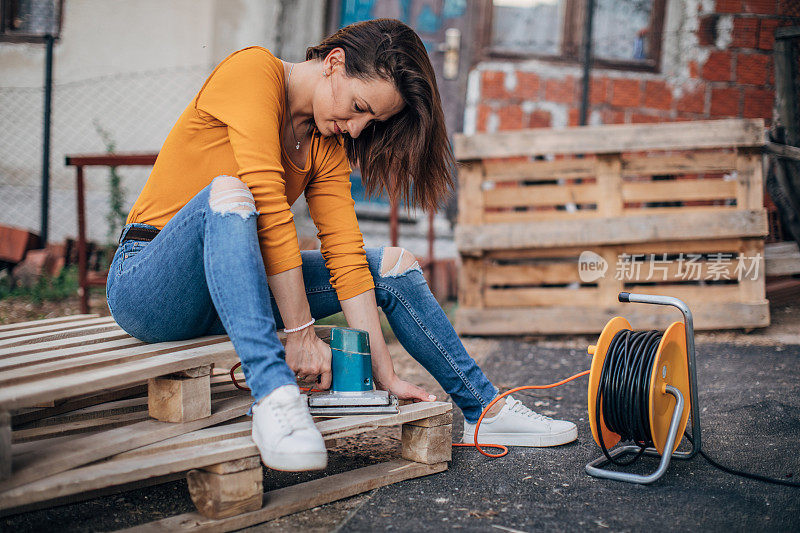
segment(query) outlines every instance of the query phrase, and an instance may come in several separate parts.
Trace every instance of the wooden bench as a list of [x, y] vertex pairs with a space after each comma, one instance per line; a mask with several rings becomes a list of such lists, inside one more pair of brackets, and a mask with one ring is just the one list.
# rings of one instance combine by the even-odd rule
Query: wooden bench
[[[257, 450], [250, 437], [250, 418], [244, 416], [253, 400], [247, 392], [234, 388], [226, 371], [214, 373], [214, 365], [228, 368], [238, 360], [227, 337], [219, 336], [148, 345], [125, 334], [110, 317], [76, 316], [0, 326], [0, 516], [158, 481], [172, 480], [188, 471], [189, 490], [199, 512], [148, 525], [172, 529], [178, 521], [183, 529], [188, 521], [195, 527], [222, 530], [236, 529], [402, 480], [445, 470], [450, 457], [452, 416], [450, 403], [438, 402], [403, 405], [399, 414], [355, 416], [317, 420], [318, 427], [328, 441], [388, 426], [402, 426], [402, 460], [362, 468], [264, 494], [261, 481], [263, 474]], [[329, 328], [317, 328], [318, 334], [327, 341]]]
[[[455, 237], [462, 261], [456, 329], [463, 334], [599, 333], [611, 314], [623, 311], [615, 296], [622, 291], [669, 295], [683, 299], [693, 309], [696, 329], [763, 327], [769, 325], [769, 312], [764, 290], [764, 238], [768, 227], [763, 201], [762, 152], [766, 140], [763, 120], [736, 120], [616, 125], [562, 129], [536, 129], [455, 137], [455, 153], [459, 163], [459, 221]], [[637, 329], [666, 326], [675, 316], [667, 309], [627, 307], [623, 310]], [[598, 280], [579, 275], [583, 253], [608, 270]], [[677, 258], [692, 259], [701, 279], [688, 279]], [[756, 274], [740, 277], [735, 274], [740, 259]], [[659, 261], [652, 277], [648, 260]]]

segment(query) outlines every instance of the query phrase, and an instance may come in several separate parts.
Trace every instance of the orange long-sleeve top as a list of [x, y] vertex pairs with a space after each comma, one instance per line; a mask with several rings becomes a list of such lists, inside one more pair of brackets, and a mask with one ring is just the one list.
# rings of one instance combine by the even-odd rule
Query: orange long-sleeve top
[[280, 135], [285, 105], [285, 78], [281, 61], [264, 48], [250, 47], [232, 54], [215, 69], [169, 133], [144, 188], [128, 216], [127, 223], [146, 223], [161, 229], [190, 200], [217, 176], [224, 174], [238, 176], [252, 191], [258, 213], [258, 238], [267, 275], [273, 275], [302, 265], [296, 230], [290, 206], [304, 193], [321, 242], [321, 250], [331, 274], [331, 283], [341, 301], [374, 288], [374, 282], [368, 269], [362, 235], [359, 229], [350, 190], [350, 166], [339, 138], [314, 135], [305, 168], [299, 169], [283, 151]]

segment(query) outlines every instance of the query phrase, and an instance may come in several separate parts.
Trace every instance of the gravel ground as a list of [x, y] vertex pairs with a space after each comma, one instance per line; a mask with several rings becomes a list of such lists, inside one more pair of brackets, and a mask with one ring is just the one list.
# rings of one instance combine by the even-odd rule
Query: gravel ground
[[[470, 449], [455, 449], [452, 465], [447, 472], [378, 489], [371, 492], [253, 527], [247, 531], [371, 531], [401, 529], [427, 530], [462, 529], [469, 531], [570, 531], [578, 529], [652, 530], [663, 531], [680, 529], [797, 531], [800, 527], [799, 490], [772, 486], [722, 473], [698, 457], [690, 461], [673, 461], [664, 477], [654, 485], [645, 487], [588, 477], [583, 466], [602, 453], [591, 439], [586, 418], [586, 380], [582, 379], [551, 391], [539, 391], [525, 396], [525, 402], [541, 413], [575, 421], [580, 429], [577, 442], [552, 449], [513, 448], [507, 457], [491, 460]], [[800, 435], [800, 402], [796, 386], [800, 368], [800, 304], [772, 308], [773, 326], [747, 335], [737, 332], [714, 332], [697, 334], [697, 357], [704, 450], [726, 465], [770, 475], [800, 477], [800, 457], [795, 451]], [[102, 531], [122, 528], [193, 510], [183, 480], [0, 519], [0, 531]], [[498, 387], [548, 383], [589, 367], [585, 348], [594, 338], [467, 338], [464, 343]], [[322, 474], [294, 475], [269, 471], [264, 475], [267, 490], [389, 459], [400, 455], [397, 430], [384, 430], [344, 440], [330, 454], [330, 468]], [[392, 346], [399, 374], [444, 397], [432, 378], [397, 345]], [[15, 312], [16, 321], [39, 317], [36, 309]], [[634, 471], [645, 472], [656, 468], [651, 458], [635, 466]], [[0, 302], [0, 323], [9, 313], [9, 302]], [[453, 437], [460, 435], [461, 415], [456, 412]]]

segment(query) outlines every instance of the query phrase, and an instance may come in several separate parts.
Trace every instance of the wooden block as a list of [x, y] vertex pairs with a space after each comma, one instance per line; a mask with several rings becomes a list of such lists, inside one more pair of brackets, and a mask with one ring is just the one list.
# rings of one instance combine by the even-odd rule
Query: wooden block
[[202, 468], [201, 470], [211, 473], [218, 474], [229, 474], [245, 470], [249, 470], [256, 469], [261, 467], [261, 461], [260, 456], [252, 456], [231, 461], [210, 465]]
[[402, 428], [402, 457], [405, 459], [426, 464], [433, 464], [452, 460], [452, 424], [443, 425], [432, 427], [423, 427], [404, 424]]
[[9, 478], [11, 474], [12, 455], [11, 450], [11, 419], [9, 411], [0, 411], [0, 480]]
[[189, 471], [187, 477], [188, 485], [191, 497], [200, 514], [208, 518], [223, 518], [254, 511], [261, 508], [263, 493], [263, 473], [260, 467], [226, 474], [219, 474], [198, 470]]
[[407, 423], [406, 425], [422, 427], [434, 427], [446, 425], [451, 425], [453, 418], [452, 411], [442, 414], [422, 419], [412, 421]]
[[148, 406], [150, 416], [158, 420], [169, 422], [186, 422], [211, 416], [210, 374], [201, 377], [191, 378], [178, 378], [160, 377], [148, 379]]

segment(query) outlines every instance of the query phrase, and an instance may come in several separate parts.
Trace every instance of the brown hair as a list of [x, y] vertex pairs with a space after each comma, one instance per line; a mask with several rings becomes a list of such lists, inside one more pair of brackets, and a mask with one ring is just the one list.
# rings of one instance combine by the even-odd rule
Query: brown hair
[[347, 76], [365, 79], [378, 77], [393, 82], [405, 103], [403, 110], [384, 122], [371, 122], [356, 139], [343, 135], [345, 149], [349, 160], [360, 169], [367, 194], [372, 195], [385, 189], [389, 196], [426, 209], [434, 209], [452, 186], [454, 161], [449, 143], [434, 71], [422, 41], [412, 29], [400, 21], [392, 19], [375, 19], [349, 25], [340, 29], [317, 46], [306, 49], [306, 59], [324, 59], [335, 47], [345, 50], [345, 72]]

